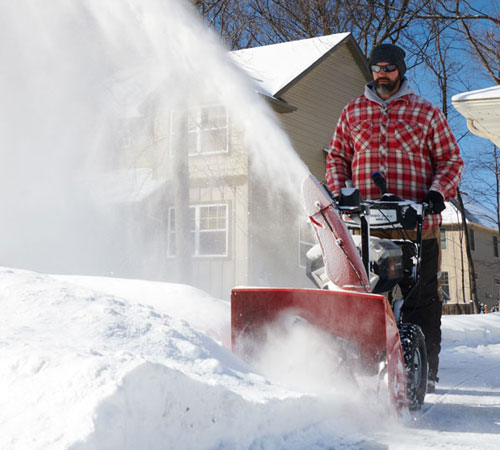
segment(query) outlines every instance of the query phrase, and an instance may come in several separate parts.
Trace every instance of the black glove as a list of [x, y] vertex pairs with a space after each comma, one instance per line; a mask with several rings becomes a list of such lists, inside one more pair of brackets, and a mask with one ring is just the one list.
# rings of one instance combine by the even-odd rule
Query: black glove
[[431, 190], [425, 195], [424, 202], [428, 203], [429, 207], [428, 211], [432, 214], [438, 214], [442, 212], [446, 208], [443, 197], [440, 193], [436, 191]]

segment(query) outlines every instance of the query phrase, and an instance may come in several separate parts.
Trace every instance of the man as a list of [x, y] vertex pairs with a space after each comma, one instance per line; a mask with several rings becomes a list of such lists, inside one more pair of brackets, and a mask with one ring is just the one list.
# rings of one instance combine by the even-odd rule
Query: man
[[441, 321], [442, 305], [437, 276], [440, 262], [440, 213], [445, 207], [444, 201], [455, 196], [463, 165], [457, 143], [441, 110], [414, 93], [405, 77], [406, 67], [404, 50], [394, 44], [381, 44], [373, 49], [368, 61], [374, 80], [365, 86], [364, 94], [351, 101], [343, 110], [334, 133], [327, 158], [326, 180], [333, 194], [337, 195], [347, 180], [352, 180], [353, 186], [358, 188], [365, 199], [376, 199], [380, 197], [380, 192], [371, 179], [371, 173], [378, 171], [386, 178], [387, 191], [404, 199], [429, 203], [430, 214], [425, 218], [422, 251], [422, 273], [420, 290], [406, 303], [402, 313], [404, 321], [419, 324], [425, 334], [429, 365], [429, 377], [428, 392], [433, 392], [437, 381], [441, 335]]

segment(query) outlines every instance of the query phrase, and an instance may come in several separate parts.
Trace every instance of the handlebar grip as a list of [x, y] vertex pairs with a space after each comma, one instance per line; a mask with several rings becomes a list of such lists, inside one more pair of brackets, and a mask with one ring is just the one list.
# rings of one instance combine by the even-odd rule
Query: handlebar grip
[[386, 181], [384, 177], [380, 172], [376, 171], [371, 174], [371, 178], [374, 183], [380, 191], [382, 195], [388, 192], [387, 191]]

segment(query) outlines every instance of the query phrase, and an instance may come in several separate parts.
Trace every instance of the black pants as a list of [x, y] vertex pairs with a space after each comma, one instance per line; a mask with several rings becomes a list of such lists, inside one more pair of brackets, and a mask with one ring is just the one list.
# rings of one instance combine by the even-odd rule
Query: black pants
[[[422, 256], [420, 285], [405, 303], [402, 309], [402, 316], [403, 322], [408, 322], [416, 324], [420, 326], [425, 336], [427, 354], [429, 365], [429, 378], [437, 381], [437, 377], [439, 362], [439, 354], [441, 347], [441, 327], [442, 305], [441, 298], [438, 292], [439, 288], [437, 276], [439, 268], [439, 257], [440, 251], [438, 239], [426, 239], [422, 241]], [[406, 294], [408, 287], [403, 281], [400, 286], [404, 295]]]

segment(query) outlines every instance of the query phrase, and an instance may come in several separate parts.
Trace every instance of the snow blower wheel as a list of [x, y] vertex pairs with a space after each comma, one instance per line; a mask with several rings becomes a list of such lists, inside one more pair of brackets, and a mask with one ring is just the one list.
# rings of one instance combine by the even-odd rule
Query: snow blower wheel
[[399, 330], [405, 366], [407, 383], [407, 397], [409, 404], [409, 410], [414, 411], [420, 409], [424, 401], [427, 386], [428, 366], [424, 334], [418, 325], [408, 323], [404, 323], [399, 326]]

